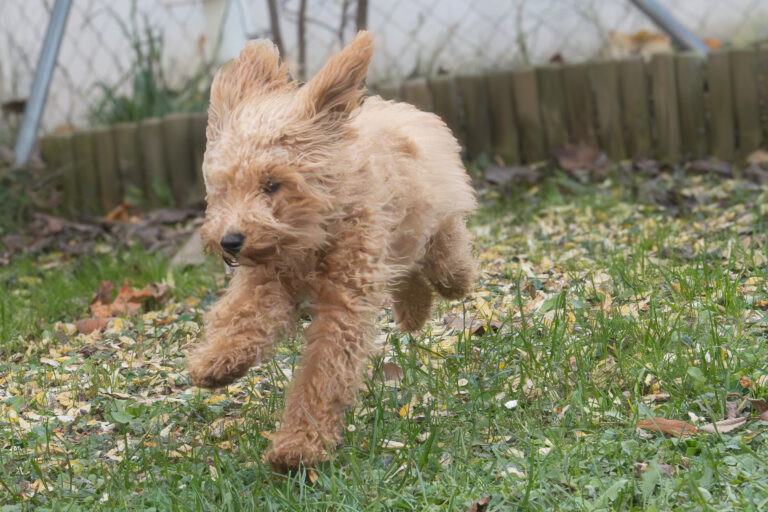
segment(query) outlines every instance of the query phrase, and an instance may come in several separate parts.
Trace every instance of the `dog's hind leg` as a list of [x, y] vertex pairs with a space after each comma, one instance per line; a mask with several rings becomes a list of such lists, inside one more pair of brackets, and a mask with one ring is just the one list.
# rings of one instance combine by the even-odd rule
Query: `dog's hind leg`
[[420, 272], [414, 271], [407, 276], [397, 281], [393, 289], [393, 309], [396, 323], [402, 332], [413, 332], [419, 330], [431, 316], [432, 297], [433, 293], [428, 283]]
[[440, 295], [447, 299], [459, 299], [471, 293], [477, 276], [477, 266], [472, 254], [471, 237], [465, 226], [461, 217], [456, 216], [444, 223], [433, 237], [428, 247], [424, 264], [424, 271], [430, 281]]

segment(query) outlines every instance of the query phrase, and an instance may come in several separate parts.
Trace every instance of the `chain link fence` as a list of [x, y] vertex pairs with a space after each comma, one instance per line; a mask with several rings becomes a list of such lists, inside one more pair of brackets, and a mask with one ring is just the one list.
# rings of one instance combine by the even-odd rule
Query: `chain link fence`
[[[216, 65], [235, 55], [247, 38], [272, 37], [275, 17], [279, 22], [284, 58], [295, 68], [304, 61], [308, 77], [320, 67], [329, 54], [341, 47], [357, 31], [357, 0], [114, 0], [74, 0], [41, 124], [45, 132], [157, 113], [157, 109], [204, 109], [205, 92]], [[605, 55], [613, 32], [629, 34], [658, 29], [627, 0], [369, 0], [366, 25], [377, 35], [377, 50], [369, 75], [372, 82], [390, 81], [418, 75], [467, 72], [550, 61], [577, 62]], [[53, 0], [2, 0], [0, 7], [0, 99], [3, 104], [2, 130], [10, 139], [31, 84]], [[742, 45], [768, 40], [768, 0], [660, 0], [683, 23], [701, 36], [725, 45]], [[269, 3], [276, 9], [271, 19]]]

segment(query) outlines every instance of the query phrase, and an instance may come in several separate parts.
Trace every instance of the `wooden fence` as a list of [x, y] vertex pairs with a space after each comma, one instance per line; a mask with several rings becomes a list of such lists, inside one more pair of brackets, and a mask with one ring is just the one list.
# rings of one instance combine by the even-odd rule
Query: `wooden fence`
[[[371, 87], [385, 98], [404, 100], [440, 115], [460, 140], [471, 158], [484, 154], [500, 156], [508, 165], [525, 164], [549, 160], [552, 150], [572, 141], [604, 149], [613, 161], [644, 156], [670, 162], [711, 156], [726, 161], [739, 161], [768, 142], [768, 48], [746, 48], [712, 52], [706, 57], [690, 53], [656, 55], [648, 62], [638, 59], [549, 66], [478, 75], [413, 79], [397, 86]], [[87, 130], [70, 135], [55, 135], [41, 139], [44, 156], [52, 166], [62, 169], [65, 206], [69, 212], [103, 212], [119, 203], [131, 187], [143, 193], [150, 205], [156, 203], [163, 184], [171, 190], [174, 203], [181, 206], [200, 201], [203, 191], [200, 169], [205, 142], [205, 114], [180, 114], [133, 124]]]
[[670, 162], [711, 156], [726, 161], [740, 160], [768, 142], [768, 48], [746, 48], [711, 52], [707, 57], [689, 53], [655, 55], [648, 63], [640, 59], [593, 62], [571, 65], [555, 65], [483, 75], [411, 80], [401, 85], [380, 87], [376, 90], [384, 97], [404, 100], [441, 115], [473, 158], [482, 153], [500, 155], [507, 164], [531, 163], [549, 159], [552, 150], [568, 142], [583, 143], [603, 149], [614, 160], [638, 157], [648, 157]]
[[102, 214], [122, 203], [126, 196], [140, 196], [149, 207], [171, 202], [174, 206], [183, 207], [200, 203], [204, 197], [204, 188], [201, 170], [206, 139], [207, 114], [171, 114], [161, 119], [153, 118], [131, 123], [122, 123], [107, 127], [98, 127], [69, 133], [45, 136], [39, 141], [43, 158], [50, 167], [60, 171], [64, 214]]

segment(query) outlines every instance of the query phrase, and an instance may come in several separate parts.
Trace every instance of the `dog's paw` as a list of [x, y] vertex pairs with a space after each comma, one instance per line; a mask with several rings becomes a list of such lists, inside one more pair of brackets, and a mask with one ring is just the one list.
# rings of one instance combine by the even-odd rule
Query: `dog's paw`
[[252, 364], [233, 353], [215, 351], [208, 348], [199, 348], [188, 354], [187, 365], [192, 383], [196, 386], [209, 389], [222, 387], [229, 384], [246, 373]]
[[321, 462], [328, 460], [329, 454], [323, 441], [316, 431], [301, 432], [303, 431], [285, 432], [281, 431], [271, 436], [272, 444], [264, 456], [264, 460], [270, 464], [275, 471], [286, 473], [297, 470], [301, 467], [311, 467]]

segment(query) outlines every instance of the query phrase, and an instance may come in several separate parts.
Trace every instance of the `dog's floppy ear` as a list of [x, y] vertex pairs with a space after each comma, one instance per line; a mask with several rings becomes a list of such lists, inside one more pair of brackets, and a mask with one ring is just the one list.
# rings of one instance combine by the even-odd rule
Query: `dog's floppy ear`
[[281, 65], [277, 47], [269, 41], [261, 40], [248, 42], [237, 58], [231, 60], [222, 65], [216, 74], [212, 82], [207, 137], [209, 141], [216, 139], [227, 117], [238, 104], [251, 95], [258, 92], [269, 92], [291, 86], [287, 66]]
[[360, 85], [366, 75], [373, 52], [373, 35], [366, 31], [360, 31], [352, 42], [339, 53], [331, 57], [317, 75], [299, 90], [299, 101], [309, 118], [319, 114], [332, 113], [348, 114], [358, 106], [364, 92]]

